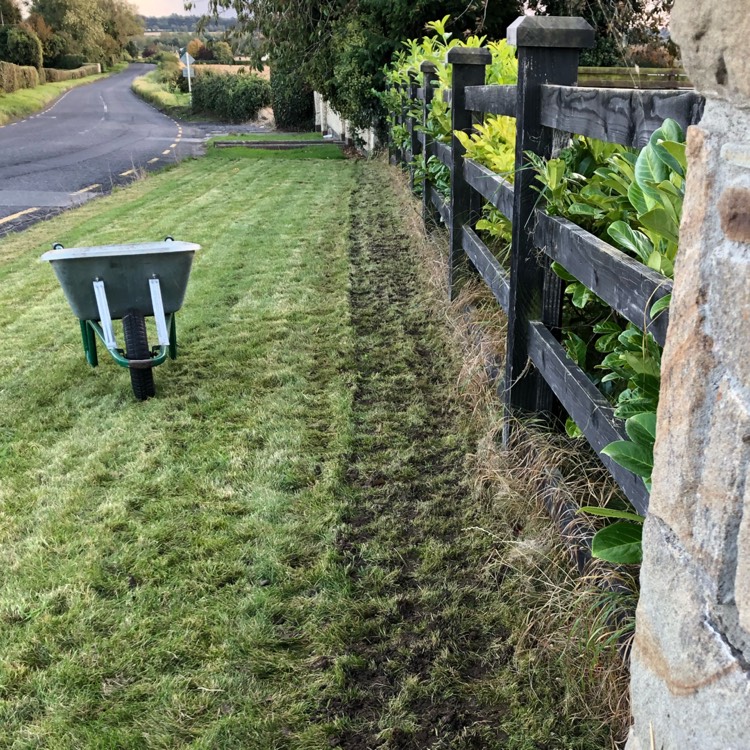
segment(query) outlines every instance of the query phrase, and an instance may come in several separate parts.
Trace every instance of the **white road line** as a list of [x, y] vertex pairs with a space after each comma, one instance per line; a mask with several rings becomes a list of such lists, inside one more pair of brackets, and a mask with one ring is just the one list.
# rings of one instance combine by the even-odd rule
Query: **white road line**
[[131, 169], [119, 174], [121, 175], [119, 176], [127, 176], [135, 173], [135, 169]]
[[157, 157], [154, 158], [149, 160], [147, 163], [151, 164], [156, 162], [159, 161], [159, 158]]
[[169, 149], [162, 151], [162, 155], [168, 155], [170, 153], [170, 149]]

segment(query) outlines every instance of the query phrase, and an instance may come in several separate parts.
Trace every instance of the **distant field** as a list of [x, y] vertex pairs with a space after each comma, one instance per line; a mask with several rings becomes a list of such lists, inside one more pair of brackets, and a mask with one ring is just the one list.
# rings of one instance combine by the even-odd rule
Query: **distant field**
[[270, 80], [270, 69], [267, 67], [260, 71], [256, 70], [249, 65], [232, 65], [202, 64], [198, 63], [191, 67], [197, 76], [204, 74], [208, 71], [225, 74], [236, 74], [243, 72], [256, 75], [266, 80]]

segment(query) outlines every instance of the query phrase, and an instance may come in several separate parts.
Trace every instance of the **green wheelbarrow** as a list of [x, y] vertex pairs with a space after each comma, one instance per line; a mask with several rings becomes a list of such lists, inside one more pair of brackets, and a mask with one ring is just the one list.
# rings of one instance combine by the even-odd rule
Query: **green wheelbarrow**
[[[153, 368], [163, 363], [168, 357], [175, 359], [177, 355], [175, 314], [182, 307], [194, 254], [201, 246], [197, 244], [177, 241], [168, 236], [163, 242], [89, 247], [67, 248], [55, 243], [52, 250], [41, 256], [41, 260], [50, 262], [71, 308], [79, 320], [86, 359], [93, 368], [98, 365], [97, 338], [101, 341], [117, 364], [129, 369], [133, 392], [138, 400], [144, 400], [155, 395]], [[152, 316], [155, 322], [158, 346], [149, 347], [145, 318]], [[122, 320], [125, 349], [117, 347], [113, 325], [113, 320]]]

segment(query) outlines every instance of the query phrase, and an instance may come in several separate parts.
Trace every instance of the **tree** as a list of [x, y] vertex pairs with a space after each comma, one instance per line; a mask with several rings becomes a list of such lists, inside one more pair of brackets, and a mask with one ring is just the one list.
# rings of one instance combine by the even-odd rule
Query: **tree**
[[212, 53], [213, 59], [222, 64], [229, 65], [233, 64], [234, 58], [231, 47], [226, 41], [218, 40], [220, 41], [211, 41], [208, 43], [208, 47]]
[[17, 65], [32, 66], [38, 69], [42, 69], [43, 59], [42, 46], [40, 40], [31, 28], [24, 24], [11, 26], [7, 25], [0, 27], [0, 59]]
[[311, 85], [325, 96], [339, 112], [359, 126], [367, 125], [383, 114], [377, 93], [384, 88], [383, 68], [404, 39], [424, 35], [426, 23], [449, 14], [453, 19], [450, 30], [461, 35], [476, 33], [502, 39], [508, 26], [521, 12], [521, 0], [350, 0], [209, 0], [209, 9], [215, 18], [221, 10], [231, 8], [237, 15], [236, 34], [259, 39], [259, 44], [249, 50], [254, 64], [260, 67], [263, 55], [270, 54], [272, 64], [294, 69]]
[[16, 0], [0, 0], [0, 26], [11, 25], [15, 25], [21, 23], [22, 17], [21, 10]]
[[186, 50], [193, 58], [197, 59], [201, 59], [202, 51], [206, 49], [203, 41], [197, 38], [193, 38], [186, 46]]
[[537, 12], [557, 16], [582, 16], [594, 27], [596, 35], [596, 47], [592, 50], [583, 52], [581, 56], [581, 64], [599, 66], [615, 66], [627, 64], [627, 48], [629, 44], [642, 43], [654, 34], [655, 28], [662, 19], [669, 14], [673, 0], [599, 0], [595, 3], [588, 0], [529, 0], [529, 7]]
[[120, 55], [130, 37], [142, 33], [143, 26], [134, 6], [124, 0], [33, 0], [31, 8], [33, 14], [41, 16], [47, 25], [69, 42], [64, 50], [64, 54], [81, 54], [90, 60], [111, 63]]

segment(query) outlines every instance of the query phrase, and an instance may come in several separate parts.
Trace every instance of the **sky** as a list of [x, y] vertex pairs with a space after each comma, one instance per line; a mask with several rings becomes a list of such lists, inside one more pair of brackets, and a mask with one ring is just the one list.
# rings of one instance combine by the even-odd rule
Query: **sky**
[[190, 11], [185, 11], [183, 0], [133, 0], [140, 14], [150, 16], [167, 16], [175, 13], [181, 15], [201, 15], [206, 11], [207, 5], [206, 0], [194, 0], [193, 5], [196, 7]]

